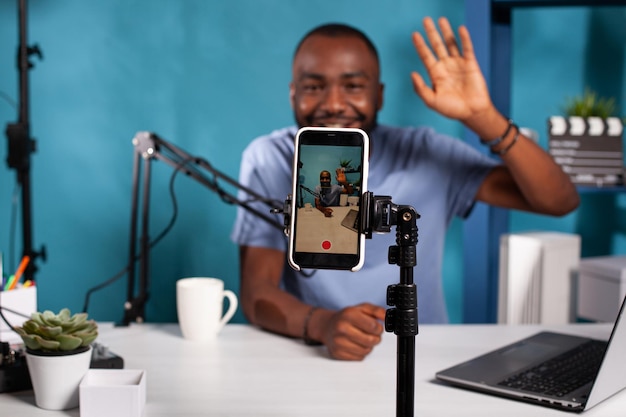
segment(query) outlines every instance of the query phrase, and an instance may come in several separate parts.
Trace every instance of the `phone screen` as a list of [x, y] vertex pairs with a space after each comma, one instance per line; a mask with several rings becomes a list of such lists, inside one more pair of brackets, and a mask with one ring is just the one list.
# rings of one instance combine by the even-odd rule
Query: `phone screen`
[[297, 134], [295, 144], [291, 221], [289, 245], [289, 262], [293, 268], [332, 269], [343, 269], [355, 271], [362, 267], [364, 253], [364, 238], [360, 226], [360, 198], [367, 188], [368, 156], [368, 137], [361, 129], [302, 128]]

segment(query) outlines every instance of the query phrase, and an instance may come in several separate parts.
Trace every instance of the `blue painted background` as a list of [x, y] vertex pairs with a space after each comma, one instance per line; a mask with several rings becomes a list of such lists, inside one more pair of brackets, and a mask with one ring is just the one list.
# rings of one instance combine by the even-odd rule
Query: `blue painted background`
[[[444, 132], [461, 137], [461, 125], [430, 112], [413, 93], [409, 76], [410, 70], [424, 71], [410, 41], [411, 31], [420, 30], [423, 16], [447, 16], [455, 27], [464, 21], [464, 0], [396, 0], [389, 2], [370, 0], [246, 0], [216, 1], [194, 0], [113, 0], [88, 2], [75, 0], [30, 0], [28, 44], [39, 44], [45, 57], [29, 72], [32, 134], [38, 145], [32, 158], [33, 236], [35, 250], [46, 245], [48, 261], [38, 263], [39, 308], [81, 310], [87, 290], [123, 270], [128, 260], [133, 139], [137, 131], [150, 130], [192, 154], [203, 157], [228, 176], [237, 177], [241, 152], [252, 138], [293, 122], [288, 96], [292, 52], [298, 39], [314, 25], [330, 21], [342, 21], [358, 26], [372, 37], [380, 51], [386, 96], [380, 122], [402, 125], [429, 124]], [[580, 94], [587, 85], [624, 103], [625, 8], [591, 8], [528, 9], [514, 12], [513, 99], [511, 116], [519, 123], [539, 131], [545, 148], [546, 117], [559, 113], [565, 98]], [[146, 311], [148, 321], [175, 321], [175, 279], [187, 276], [216, 276], [225, 279], [227, 288], [239, 290], [237, 248], [228, 238], [236, 210], [199, 184], [179, 174], [174, 183], [180, 213], [174, 228], [152, 251], [150, 297]], [[582, 233], [584, 255], [626, 253], [625, 196], [609, 194], [584, 195], [581, 209], [561, 219], [517, 213], [510, 216], [513, 231], [544, 229]], [[17, 1], [1, 0], [0, 5], [0, 123], [17, 121], [18, 86], [15, 59], [17, 44]], [[20, 215], [13, 219], [16, 173], [6, 167], [6, 141], [0, 148], [0, 246], [7, 270], [16, 268], [22, 248]], [[451, 320], [461, 322], [461, 226], [456, 220], [449, 231], [444, 273]], [[173, 170], [159, 161], [153, 165], [150, 229], [153, 238], [166, 226], [173, 211], [168, 186]], [[88, 312], [98, 320], [121, 321], [126, 293], [125, 276], [92, 296]], [[245, 320], [239, 310], [235, 321]]]

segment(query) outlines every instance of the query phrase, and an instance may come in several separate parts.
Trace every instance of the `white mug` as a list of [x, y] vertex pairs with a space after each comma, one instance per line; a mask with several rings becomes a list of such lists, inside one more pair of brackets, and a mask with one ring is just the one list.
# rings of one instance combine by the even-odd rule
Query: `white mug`
[[[198, 277], [178, 279], [176, 286], [176, 293], [178, 321], [184, 338], [195, 341], [206, 341], [215, 338], [222, 328], [233, 317], [239, 303], [236, 296], [231, 290], [224, 290], [224, 282], [218, 278]], [[223, 314], [223, 299], [228, 297], [229, 303], [227, 311]]]

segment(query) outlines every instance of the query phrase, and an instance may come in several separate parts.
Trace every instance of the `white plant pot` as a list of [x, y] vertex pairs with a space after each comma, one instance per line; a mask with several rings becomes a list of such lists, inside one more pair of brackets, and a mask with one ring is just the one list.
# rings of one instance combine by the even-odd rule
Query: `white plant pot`
[[89, 369], [92, 355], [90, 346], [85, 352], [57, 356], [39, 355], [27, 351], [26, 359], [35, 397], [35, 402], [38, 407], [49, 410], [64, 410], [79, 407], [79, 385], [83, 377]]

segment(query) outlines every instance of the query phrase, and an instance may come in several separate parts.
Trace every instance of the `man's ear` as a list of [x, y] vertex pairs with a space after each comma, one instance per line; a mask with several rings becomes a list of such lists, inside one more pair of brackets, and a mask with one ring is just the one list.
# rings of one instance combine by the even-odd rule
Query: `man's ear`
[[379, 83], [378, 93], [377, 102], [377, 111], [379, 111], [382, 109], [384, 100], [384, 85], [383, 83]]
[[294, 102], [295, 104], [295, 86], [293, 82], [290, 82], [289, 85], [289, 98], [292, 109], [296, 108], [295, 107]]

